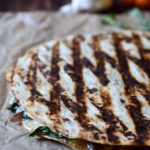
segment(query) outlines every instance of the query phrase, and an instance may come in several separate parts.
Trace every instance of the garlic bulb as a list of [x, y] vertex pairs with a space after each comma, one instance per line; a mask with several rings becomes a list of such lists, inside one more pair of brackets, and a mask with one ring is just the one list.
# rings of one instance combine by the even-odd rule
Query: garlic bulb
[[113, 3], [113, 0], [72, 0], [71, 4], [67, 4], [67, 5], [61, 7], [60, 10], [60, 11], [64, 12], [73, 11], [71, 12], [85, 11], [83, 10], [90, 11], [94, 11], [107, 9], [111, 7]]

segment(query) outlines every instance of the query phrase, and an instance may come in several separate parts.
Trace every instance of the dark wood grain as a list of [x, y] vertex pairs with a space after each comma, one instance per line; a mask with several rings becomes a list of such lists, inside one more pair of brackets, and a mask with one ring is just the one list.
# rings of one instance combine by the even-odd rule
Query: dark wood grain
[[[59, 10], [59, 8], [63, 5], [71, 2], [71, 0], [0, 0], [0, 10], [1, 12], [10, 11], [16, 11], [14, 12], [21, 11], [29, 11], [44, 10], [48, 10], [55, 11]], [[104, 11], [100, 11], [96, 13], [105, 13], [118, 12], [122, 12], [126, 10], [128, 8], [123, 5], [122, 6], [121, 0], [113, 0], [114, 4], [112, 8], [108, 10]]]
[[61, 6], [70, 2], [72, 0], [0, 0], [0, 11], [26, 11], [43, 10], [58, 10], [60, 6]]

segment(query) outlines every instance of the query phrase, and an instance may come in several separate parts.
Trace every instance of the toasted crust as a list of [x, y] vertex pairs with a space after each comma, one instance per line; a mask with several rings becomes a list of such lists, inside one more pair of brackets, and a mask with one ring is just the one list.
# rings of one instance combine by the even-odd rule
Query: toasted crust
[[150, 108], [149, 104], [150, 98], [150, 61], [147, 56], [150, 52], [150, 35], [139, 32], [133, 32], [129, 31], [128, 35], [124, 33], [116, 33], [102, 34], [90, 36], [74, 36], [46, 43], [34, 49], [29, 51], [17, 61], [16, 66], [12, 69], [8, 69], [8, 80], [11, 84], [12, 92], [19, 103], [34, 119], [47, 126], [58, 134], [72, 138], [78, 138], [97, 143], [115, 145], [150, 145]]
[[[43, 135], [39, 135], [42, 137], [49, 140], [53, 140], [61, 143], [65, 145], [74, 150], [117, 150], [115, 149], [120, 150], [147, 150], [150, 148], [146, 147], [140, 147], [134, 146], [136, 147], [130, 146], [132, 147], [126, 146], [114, 146], [102, 145], [93, 143], [79, 139], [75, 142], [71, 142], [71, 140], [56, 138], [49, 136]], [[23, 120], [22, 123], [25, 128], [32, 132], [37, 128], [42, 125], [37, 122], [38, 121], [32, 120]]]
[[8, 83], [11, 83], [13, 75], [13, 72], [14, 68], [13, 67], [9, 67], [7, 72], [6, 79]]

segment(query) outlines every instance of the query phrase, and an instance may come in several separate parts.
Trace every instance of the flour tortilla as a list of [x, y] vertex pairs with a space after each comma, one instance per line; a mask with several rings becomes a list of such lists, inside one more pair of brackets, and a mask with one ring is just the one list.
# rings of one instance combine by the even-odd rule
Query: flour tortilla
[[150, 108], [149, 104], [150, 98], [150, 66], [150, 34], [148, 33], [127, 31], [123, 33], [113, 33], [82, 36], [72, 36], [65, 38], [48, 42], [41, 45], [28, 51], [23, 57], [19, 58], [16, 64], [8, 70], [7, 78], [11, 85], [11, 90], [19, 104], [33, 118], [43, 125], [47, 126], [56, 133], [69, 138], [74, 138], [81, 139], [101, 144], [118, 145], [150, 145]]
[[[77, 142], [71, 142], [71, 141], [58, 138], [50, 137], [52, 136], [40, 135], [43, 137], [47, 139], [56, 141], [61, 143], [69, 147], [74, 150], [89, 150], [89, 148], [91, 144], [87, 141], [80, 140]], [[22, 123], [23, 126], [27, 129], [32, 132], [37, 128], [43, 125], [41, 123], [40, 125], [37, 121], [33, 120], [23, 120]], [[104, 150], [106, 149], [101, 149]]]
[[[46, 139], [53, 140], [61, 143], [67, 146], [73, 150], [117, 150], [115, 149], [120, 150], [149, 150], [149, 148], [147, 147], [140, 147], [134, 146], [136, 147], [130, 146], [115, 146], [101, 145], [88, 142], [89, 141], [79, 140], [79, 141], [74, 143], [70, 141], [67, 140], [65, 141], [62, 139], [55, 138], [50, 136], [43, 135], [41, 136], [45, 138]], [[23, 120], [23, 122], [22, 123], [25, 128], [32, 132], [33, 131], [40, 126], [42, 125], [37, 122], [38, 121], [32, 120], [33, 121], [29, 120]]]

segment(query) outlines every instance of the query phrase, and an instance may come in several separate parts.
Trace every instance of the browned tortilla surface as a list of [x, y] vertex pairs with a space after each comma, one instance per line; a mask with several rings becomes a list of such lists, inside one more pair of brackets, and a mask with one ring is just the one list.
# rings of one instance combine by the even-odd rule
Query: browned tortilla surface
[[148, 33], [126, 31], [123, 33], [114, 33], [91, 35], [84, 36], [84, 35], [73, 36], [53, 41], [48, 42], [38, 47], [28, 51], [24, 56], [19, 59], [14, 67], [10, 68], [7, 75], [8, 80], [11, 84], [11, 88], [14, 95], [20, 106], [22, 106], [30, 116], [42, 124], [47, 126], [52, 130], [61, 135], [71, 138], [81, 139], [101, 144], [118, 145], [150, 145], [150, 34]]

